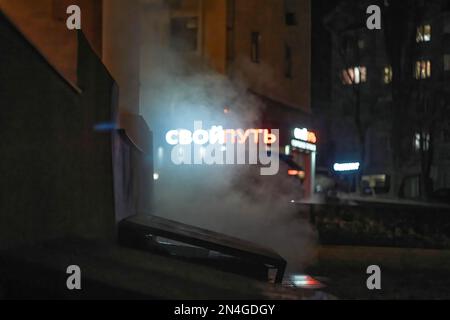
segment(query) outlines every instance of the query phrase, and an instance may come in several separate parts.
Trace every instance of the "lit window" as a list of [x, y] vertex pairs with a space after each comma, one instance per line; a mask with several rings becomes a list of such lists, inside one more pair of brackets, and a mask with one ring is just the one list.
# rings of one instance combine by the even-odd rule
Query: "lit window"
[[418, 79], [426, 79], [431, 77], [431, 61], [427, 60], [421, 60], [423, 61], [418, 61], [416, 62], [415, 71], [415, 78]]
[[420, 134], [421, 133], [417, 133], [415, 134], [414, 143], [414, 147], [415, 151], [419, 151], [423, 150], [424, 151], [428, 151], [430, 146], [430, 134], [426, 133]]
[[367, 71], [366, 67], [353, 67], [342, 71], [342, 78], [343, 84], [347, 85], [358, 84], [363, 83], [367, 81]]
[[390, 84], [392, 82], [393, 76], [393, 70], [391, 66], [388, 66], [384, 68], [383, 80], [385, 84]]
[[445, 54], [444, 57], [444, 70], [446, 71], [450, 71], [450, 54]]
[[431, 25], [423, 25], [417, 28], [417, 30], [416, 39], [417, 43], [423, 42], [427, 42], [431, 41]]

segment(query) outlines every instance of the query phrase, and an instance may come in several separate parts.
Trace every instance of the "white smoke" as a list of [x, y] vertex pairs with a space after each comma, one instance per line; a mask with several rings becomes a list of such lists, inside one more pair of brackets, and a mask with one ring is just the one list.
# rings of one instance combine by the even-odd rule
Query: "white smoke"
[[[192, 129], [194, 121], [201, 121], [206, 125], [222, 125], [227, 128], [249, 128], [258, 127], [264, 106], [253, 96], [247, 93], [245, 81], [231, 81], [226, 77], [209, 69], [196, 54], [181, 55], [170, 49], [168, 38], [168, 11], [161, 7], [157, 11], [153, 8], [143, 12], [142, 20], [141, 41], [141, 112], [149, 124], [155, 135], [155, 157], [159, 153], [158, 148], [165, 147], [164, 166], [157, 166], [159, 179], [156, 183], [156, 214], [170, 219], [205, 228], [254, 242], [273, 249], [288, 260], [288, 270], [299, 272], [313, 259], [316, 236], [308, 221], [301, 218], [298, 207], [292, 204], [291, 200], [299, 198], [299, 184], [287, 178], [287, 167], [281, 167], [279, 176], [261, 177], [257, 166], [169, 166], [170, 158], [164, 137], [167, 130], [181, 128]], [[224, 113], [225, 108], [229, 109], [230, 113]]]

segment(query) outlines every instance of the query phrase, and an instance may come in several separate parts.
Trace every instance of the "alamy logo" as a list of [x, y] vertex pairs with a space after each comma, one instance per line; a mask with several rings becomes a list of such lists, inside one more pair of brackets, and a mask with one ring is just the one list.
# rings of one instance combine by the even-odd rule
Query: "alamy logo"
[[225, 129], [221, 126], [214, 126], [208, 130], [203, 129], [203, 123], [197, 120], [194, 124], [194, 131], [183, 129], [171, 130], [166, 133], [166, 142], [173, 147], [171, 153], [171, 159], [174, 164], [179, 165], [243, 165], [247, 164], [252, 165], [262, 165], [261, 171], [261, 175], [265, 176], [278, 174], [279, 168], [279, 130], [259, 129]]
[[81, 290], [81, 270], [79, 266], [75, 265], [72, 265], [67, 268], [66, 273], [70, 275], [67, 279], [66, 284], [67, 288], [70, 290]]
[[370, 15], [367, 20], [367, 28], [370, 30], [380, 30], [381, 28], [381, 8], [376, 5], [372, 5], [367, 8], [366, 14]]
[[376, 265], [372, 265], [368, 267], [366, 272], [370, 275], [366, 283], [368, 289], [371, 290], [381, 290], [381, 268]]
[[75, 5], [69, 5], [71, 6], [67, 7], [66, 13], [70, 15], [67, 19], [66, 21], [66, 25], [69, 30], [80, 30], [81, 28], [81, 10], [79, 6]]

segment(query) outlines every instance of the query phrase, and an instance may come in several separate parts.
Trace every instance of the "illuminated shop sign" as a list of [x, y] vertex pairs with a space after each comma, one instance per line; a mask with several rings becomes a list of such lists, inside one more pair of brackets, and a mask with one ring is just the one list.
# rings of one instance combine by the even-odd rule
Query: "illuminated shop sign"
[[269, 129], [225, 129], [221, 126], [214, 126], [209, 130], [199, 129], [192, 132], [192, 131], [184, 129], [172, 130], [168, 131], [166, 135], [166, 142], [170, 145], [189, 145], [193, 144], [198, 145], [204, 145], [208, 144], [213, 145], [218, 144], [223, 145], [228, 143], [237, 144], [246, 144], [249, 140], [257, 144], [262, 141], [267, 145], [273, 144], [277, 142], [277, 137], [275, 134], [271, 133]]
[[181, 129], [171, 130], [167, 132], [165, 138], [167, 143], [172, 146], [170, 154], [172, 163], [176, 165], [260, 165], [261, 175], [274, 175], [278, 173], [279, 169], [279, 129], [225, 129], [221, 126], [215, 126], [207, 130], [203, 129], [203, 125], [202, 121], [195, 121], [193, 131], [185, 129]]
[[294, 131], [294, 135], [295, 139], [310, 143], [315, 144], [317, 143], [317, 139], [315, 133], [308, 131], [309, 130], [305, 128], [301, 129], [297, 128]]
[[352, 163], [335, 163], [334, 166], [334, 170], [337, 172], [345, 172], [354, 171], [358, 171], [360, 167], [360, 163], [358, 162], [354, 162]]
[[300, 170], [296, 170], [290, 169], [288, 171], [288, 175], [291, 176], [296, 176], [302, 179], [304, 179], [306, 175], [305, 171]]
[[292, 147], [303, 150], [307, 151], [316, 152], [317, 150], [317, 146], [313, 144], [302, 141], [296, 140], [294, 138], [291, 142]]
[[294, 131], [294, 137], [296, 138], [291, 140], [291, 146], [295, 148], [303, 150], [312, 152], [316, 152], [317, 150], [317, 145], [316, 147], [317, 139], [316, 134], [312, 132], [305, 128], [301, 129], [297, 127]]

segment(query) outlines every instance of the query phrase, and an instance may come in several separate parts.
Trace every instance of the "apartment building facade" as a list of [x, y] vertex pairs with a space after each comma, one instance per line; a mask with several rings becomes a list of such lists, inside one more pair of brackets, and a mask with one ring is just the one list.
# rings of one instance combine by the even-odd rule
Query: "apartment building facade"
[[[332, 124], [330, 137], [333, 142], [333, 150], [335, 162], [361, 162], [361, 169], [364, 183], [376, 188], [380, 192], [392, 191], [391, 177], [401, 172], [399, 195], [410, 198], [423, 196], [425, 184], [429, 184], [431, 190], [450, 187], [450, 142], [448, 132], [448, 116], [450, 112], [448, 96], [449, 72], [450, 7], [448, 1], [414, 1], [409, 30], [403, 34], [409, 38], [395, 38], [386, 34], [387, 22], [383, 17], [383, 26], [381, 30], [370, 30], [366, 27], [365, 10], [371, 3], [367, 0], [357, 3], [343, 0], [327, 18], [325, 22], [332, 36], [332, 48], [331, 89], [332, 103], [326, 113]], [[404, 44], [408, 51], [404, 67], [393, 64], [390, 52], [393, 40]], [[388, 11], [389, 0], [382, 7], [382, 15]], [[402, 75], [393, 76], [403, 68]], [[396, 99], [401, 91], [403, 100]], [[405, 104], [401, 110], [399, 100]]]
[[[310, 0], [171, 0], [141, 0], [141, 31], [147, 41], [142, 41], [141, 56], [141, 107], [155, 132], [156, 147], [155, 154], [165, 156], [165, 132], [176, 127], [192, 126], [193, 120], [210, 119], [213, 125], [251, 126], [280, 130], [280, 146], [282, 151], [291, 154], [296, 148], [291, 145], [295, 129], [309, 129], [313, 132], [310, 95], [311, 33]], [[300, 166], [314, 173], [312, 151], [302, 150], [297, 158]], [[235, 89], [227, 89], [230, 82]], [[245, 108], [250, 110], [248, 120]], [[198, 108], [191, 105], [196, 100]], [[161, 159], [162, 166], [167, 162]]]
[[[211, 69], [226, 77], [239, 86], [244, 87], [258, 99], [264, 107], [260, 120], [265, 127], [283, 129], [283, 143], [289, 141], [292, 132], [295, 128], [311, 126], [310, 78], [311, 44], [311, 20], [309, 0], [186, 0], [142, 0], [141, 29], [143, 34], [151, 35], [151, 41], [142, 41], [141, 70], [150, 70], [141, 75], [141, 84], [148, 89], [141, 92], [141, 100], [146, 102], [145, 108], [159, 105], [155, 98], [162, 88], [158, 88], [159, 75], [153, 71], [160, 69], [170, 57], [171, 64], [184, 71], [179, 72], [199, 71], [198, 65], [205, 62]], [[226, 112], [233, 112], [233, 100], [225, 105], [218, 107]], [[158, 78], [155, 82], [155, 74]]]
[[311, 32], [310, 1], [286, 1], [266, 0], [262, 1], [254, 0], [246, 1], [236, 0], [230, 2], [228, 25], [228, 49], [229, 72], [232, 77], [241, 77], [246, 80], [250, 88], [255, 92], [273, 99], [282, 103], [289, 107], [308, 113], [310, 112], [310, 48]]

